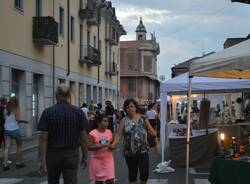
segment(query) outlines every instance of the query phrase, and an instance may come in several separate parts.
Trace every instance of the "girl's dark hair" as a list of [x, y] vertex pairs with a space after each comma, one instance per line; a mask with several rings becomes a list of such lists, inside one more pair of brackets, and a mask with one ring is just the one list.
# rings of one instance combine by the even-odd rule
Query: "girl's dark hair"
[[97, 125], [102, 122], [102, 120], [105, 118], [109, 118], [107, 117], [109, 116], [104, 113], [99, 112], [101, 111], [97, 111], [95, 115], [95, 116], [94, 120], [96, 125]]
[[18, 105], [18, 100], [16, 96], [14, 96], [10, 98], [8, 102], [6, 107], [7, 113], [8, 117], [9, 116], [11, 112], [15, 110], [17, 107], [18, 109], [19, 103]]
[[136, 110], [137, 114], [139, 112], [139, 108], [138, 104], [136, 100], [132, 98], [129, 98], [125, 100], [123, 108], [127, 115], [127, 111], [126, 108], [131, 102], [134, 106], [135, 105]]
[[102, 105], [103, 104], [99, 103], [97, 105], [99, 109], [102, 109]]
[[0, 102], [2, 105], [6, 105], [7, 103], [7, 98], [3, 97], [0, 98]]
[[87, 103], [83, 103], [80, 108], [87, 107]]
[[242, 98], [237, 98], [236, 101], [238, 103], [242, 103]]
[[121, 115], [121, 119], [125, 117], [126, 115], [126, 114], [124, 110], [120, 110]]

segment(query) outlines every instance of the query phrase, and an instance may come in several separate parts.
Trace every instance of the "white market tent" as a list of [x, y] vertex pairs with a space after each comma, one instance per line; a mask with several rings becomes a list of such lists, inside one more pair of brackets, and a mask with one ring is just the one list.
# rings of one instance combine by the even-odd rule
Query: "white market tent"
[[200, 59], [194, 60], [190, 63], [190, 75], [193, 76], [200, 76], [211, 77], [226, 78], [249, 79], [250, 77], [250, 39], [245, 41], [216, 53]]
[[[188, 102], [188, 106], [190, 106], [191, 101], [190, 97], [192, 89], [192, 76], [201, 76], [210, 77], [227, 78], [250, 79], [250, 40], [245, 41], [240, 43], [234, 46], [228, 48], [222, 51], [200, 59], [194, 60], [191, 62], [189, 70], [189, 86], [188, 95], [189, 99]], [[189, 182], [189, 152], [190, 130], [190, 111], [188, 107], [188, 130], [187, 141], [186, 174], [186, 184], [190, 183]]]
[[[209, 78], [207, 77], [193, 77], [192, 82], [192, 91], [195, 93], [214, 93], [237, 92], [246, 90], [250, 90], [250, 80], [228, 79]], [[166, 133], [165, 127], [167, 107], [167, 96], [169, 95], [180, 94], [187, 94], [188, 90], [189, 81], [189, 77], [188, 73], [181, 74], [183, 75], [178, 76], [160, 84], [161, 102], [161, 128], [161, 148], [162, 161], [164, 161], [164, 157], [165, 137], [165, 131]]]
[[[229, 79], [222, 79], [206, 77], [193, 77], [192, 82], [192, 91], [196, 93], [201, 93], [206, 92], [210, 93], [227, 92], [232, 92], [247, 89], [245, 90], [250, 89], [250, 80]], [[180, 94], [184, 93], [187, 94], [188, 90], [188, 81], [189, 77], [188, 73], [183, 73], [185, 74], [180, 75], [165, 82], [161, 83], [160, 90], [161, 93], [170, 94]]]

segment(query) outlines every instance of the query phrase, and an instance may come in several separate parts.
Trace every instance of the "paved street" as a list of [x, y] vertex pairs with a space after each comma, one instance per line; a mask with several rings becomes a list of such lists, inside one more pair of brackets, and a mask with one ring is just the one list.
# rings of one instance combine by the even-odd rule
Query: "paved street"
[[[36, 168], [37, 148], [33, 148], [24, 152], [24, 161], [27, 165], [27, 167], [23, 169], [16, 169], [14, 164], [11, 165], [11, 169], [8, 171], [4, 171], [0, 170], [0, 184], [46, 184], [46, 177], [41, 177], [37, 175]], [[160, 160], [160, 156], [155, 154], [153, 149], [150, 154], [150, 158], [151, 162], [150, 167], [150, 178], [148, 184], [185, 184], [185, 168], [174, 168], [177, 170], [173, 173], [165, 174], [157, 174], [153, 172], [157, 164]], [[120, 149], [117, 149], [114, 153], [116, 168], [116, 184], [128, 184], [127, 175], [127, 170], [125, 162], [123, 157], [122, 157]], [[190, 170], [190, 184], [210, 184], [207, 180], [208, 174], [208, 169], [201, 168], [197, 169], [192, 167]], [[88, 170], [83, 170], [79, 169], [79, 183], [86, 184], [92, 183], [88, 179]], [[11, 155], [10, 159], [14, 161], [14, 155]]]

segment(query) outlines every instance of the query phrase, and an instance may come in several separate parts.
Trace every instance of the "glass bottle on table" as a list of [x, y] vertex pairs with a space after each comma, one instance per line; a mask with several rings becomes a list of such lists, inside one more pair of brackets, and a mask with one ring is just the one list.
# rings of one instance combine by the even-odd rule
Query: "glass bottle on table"
[[235, 158], [239, 157], [239, 155], [237, 147], [237, 142], [236, 137], [232, 137], [232, 140], [230, 150], [230, 154], [231, 158]]

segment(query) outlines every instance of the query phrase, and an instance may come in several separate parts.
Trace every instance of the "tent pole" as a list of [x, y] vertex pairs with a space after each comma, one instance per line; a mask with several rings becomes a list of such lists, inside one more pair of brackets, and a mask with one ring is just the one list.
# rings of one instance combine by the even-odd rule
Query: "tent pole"
[[167, 106], [167, 94], [162, 92], [160, 94], [160, 100], [161, 98], [160, 105], [160, 124], [161, 122], [160, 134], [161, 156], [161, 160], [163, 163], [164, 159], [165, 142], [166, 138], [166, 130], [167, 132], [166, 128]]
[[188, 108], [187, 126], [187, 140], [186, 145], [187, 143], [186, 152], [186, 184], [189, 184], [189, 151], [190, 147], [189, 149], [190, 143], [190, 126], [191, 128], [190, 113], [191, 97], [192, 76], [189, 76], [188, 89], [188, 105], [187, 110]]

